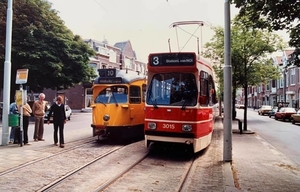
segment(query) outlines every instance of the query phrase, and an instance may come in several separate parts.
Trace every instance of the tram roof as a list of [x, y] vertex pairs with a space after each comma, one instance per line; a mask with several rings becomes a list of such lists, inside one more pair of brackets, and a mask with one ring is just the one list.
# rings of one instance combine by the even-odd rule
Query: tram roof
[[[126, 83], [125, 84], [133, 82], [139, 80], [146, 79], [146, 77], [140, 73], [134, 71], [123, 69], [125, 70], [116, 69], [116, 77], [122, 78], [122, 83]], [[98, 82], [99, 78], [102, 78], [98, 76], [94, 81], [95, 84], [99, 84]]]

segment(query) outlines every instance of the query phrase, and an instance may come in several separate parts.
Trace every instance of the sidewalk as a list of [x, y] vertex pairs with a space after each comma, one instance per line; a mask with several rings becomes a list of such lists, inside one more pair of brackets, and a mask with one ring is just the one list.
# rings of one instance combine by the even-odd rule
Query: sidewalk
[[[232, 136], [233, 146], [232, 155], [233, 159], [231, 168], [235, 184], [235, 186], [243, 191], [262, 191], [266, 192], [279, 191], [281, 192], [286, 191], [290, 192], [293, 191], [300, 191], [300, 166], [296, 164], [262, 138], [257, 133], [251, 134], [239, 134], [238, 125], [238, 121], [233, 121], [232, 126], [233, 132]], [[251, 124], [247, 133], [251, 133]]]

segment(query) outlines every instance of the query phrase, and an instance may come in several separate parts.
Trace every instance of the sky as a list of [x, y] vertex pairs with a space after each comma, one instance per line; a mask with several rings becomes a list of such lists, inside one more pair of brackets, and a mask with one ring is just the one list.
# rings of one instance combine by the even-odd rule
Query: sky
[[[138, 61], [147, 62], [147, 58], [150, 53], [161, 52], [178, 51], [190, 51], [197, 52], [197, 37], [201, 47], [213, 37], [213, 32], [210, 26], [220, 26], [224, 27], [224, 0], [47, 0], [52, 4], [52, 8], [58, 11], [59, 15], [66, 25], [74, 34], [79, 35], [84, 39], [92, 39], [100, 41], [106, 39], [110, 45], [114, 45], [115, 43], [130, 40], [133, 49], [136, 53]], [[179, 28], [170, 27], [171, 23], [180, 21], [202, 21], [206, 24], [202, 27], [195, 25], [182, 26]], [[231, 6], [231, 18], [233, 18], [239, 11], [233, 6]]]

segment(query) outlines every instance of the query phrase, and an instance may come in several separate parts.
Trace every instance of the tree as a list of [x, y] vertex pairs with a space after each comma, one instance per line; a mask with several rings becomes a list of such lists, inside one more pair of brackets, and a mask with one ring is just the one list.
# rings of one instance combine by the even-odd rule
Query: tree
[[[96, 76], [94, 72], [88, 65], [89, 58], [96, 53], [77, 35], [74, 35], [64, 24], [64, 23], [57, 14], [57, 11], [52, 9], [50, 3], [45, 0], [20, 0], [14, 1], [13, 10], [12, 55], [12, 75], [12, 95], [14, 91], [19, 88], [14, 82], [17, 69], [28, 68], [29, 72], [28, 80], [26, 85], [29, 86], [31, 91], [40, 92], [45, 88], [49, 88], [57, 90], [67, 89], [80, 82], [89, 81]], [[6, 23], [6, 14], [7, 6], [6, 1], [0, 1], [0, 63], [4, 63]], [[3, 65], [0, 66], [0, 78], [3, 79]], [[3, 81], [0, 81], [1, 88], [3, 86]]]
[[[250, 21], [245, 17], [237, 17], [233, 20], [233, 24], [231, 30], [231, 52], [232, 78], [232, 83], [233, 99], [232, 97], [233, 104], [232, 108], [234, 108], [236, 89], [240, 87], [244, 88], [245, 103], [245, 107], [247, 107], [247, 88], [251, 85], [257, 85], [260, 83], [266, 83], [272, 79], [276, 79], [280, 76], [278, 68], [273, 66], [271, 62], [268, 58], [268, 53], [271, 53], [283, 46], [282, 39], [278, 36], [267, 31], [255, 29], [248, 25]], [[218, 58], [220, 63], [224, 63], [224, 30], [220, 27], [214, 27], [215, 34], [211, 41], [205, 44], [206, 49], [205, 56], [214, 59]], [[244, 110], [244, 130], [247, 130], [247, 110]], [[218, 79], [222, 79], [222, 75], [221, 77]]]
[[289, 32], [290, 36], [289, 46], [297, 48], [296, 49], [291, 58], [289, 63], [296, 64], [294, 65], [300, 66], [300, 35], [299, 37], [300, 29], [299, 15], [300, 9], [300, 0], [231, 0], [237, 6], [235, 7], [240, 8], [239, 16], [243, 17], [247, 15], [252, 24], [255, 28], [266, 29], [273, 31], [281, 30], [285, 29]]

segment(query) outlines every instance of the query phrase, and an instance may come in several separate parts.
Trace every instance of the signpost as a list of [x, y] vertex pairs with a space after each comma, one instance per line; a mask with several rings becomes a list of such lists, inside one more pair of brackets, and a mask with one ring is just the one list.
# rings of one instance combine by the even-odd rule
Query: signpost
[[28, 73], [28, 69], [19, 69], [18, 71], [17, 69], [16, 80], [16, 84], [20, 84], [20, 90], [18, 91], [16, 91], [16, 102], [18, 106], [20, 106], [20, 141], [20, 146], [23, 146], [23, 110], [23, 105], [25, 104], [27, 95], [27, 91], [25, 90], [23, 90], [23, 84], [27, 83]]
[[13, 8], [13, 0], [8, 0], [7, 3], [6, 32], [5, 54], [4, 70], [3, 81], [3, 109], [2, 132], [2, 145], [5, 146], [8, 144], [9, 134], [8, 118], [9, 108], [10, 89], [11, 83], [11, 54], [12, 34], [12, 28]]
[[232, 95], [231, 91], [232, 87], [232, 76], [231, 55], [231, 33], [230, 8], [230, 4], [229, 0], [225, 0], [224, 7], [225, 18], [224, 37], [224, 59], [225, 63], [224, 68], [224, 129], [223, 150], [224, 148], [223, 156], [223, 160], [226, 162], [231, 162], [232, 160]]

